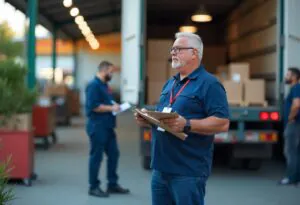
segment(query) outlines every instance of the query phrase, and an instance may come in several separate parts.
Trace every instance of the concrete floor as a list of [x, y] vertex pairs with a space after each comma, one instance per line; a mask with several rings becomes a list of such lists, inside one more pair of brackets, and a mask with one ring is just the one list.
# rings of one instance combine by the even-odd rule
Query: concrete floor
[[[122, 205], [126, 204], [131, 205], [151, 205], [150, 192], [150, 180], [151, 172], [143, 170], [141, 166], [139, 152], [139, 142], [138, 129], [134, 123], [131, 113], [125, 113], [118, 118], [118, 127], [117, 131], [119, 140], [121, 155], [119, 169], [120, 183], [131, 189], [131, 194], [124, 196], [114, 195], [106, 199], [101, 199], [87, 196], [87, 191], [88, 187], [87, 180], [87, 170], [89, 145], [83, 126], [83, 120], [74, 120], [73, 126], [69, 128], [58, 128], [57, 132], [59, 143], [46, 151], [39, 149], [36, 150], [35, 169], [39, 179], [34, 182], [32, 187], [27, 187], [20, 185], [12, 186], [17, 198], [13, 201], [12, 205], [96, 205], [101, 204]], [[207, 186], [206, 205], [300, 205], [300, 187], [280, 187], [276, 186], [276, 182], [280, 177], [283, 170], [283, 166], [272, 162], [266, 164], [260, 171], [233, 171], [223, 167], [214, 168], [212, 176], [209, 180]], [[105, 162], [102, 166], [101, 179], [105, 178]], [[102, 188], [105, 188], [106, 181], [104, 180]]]

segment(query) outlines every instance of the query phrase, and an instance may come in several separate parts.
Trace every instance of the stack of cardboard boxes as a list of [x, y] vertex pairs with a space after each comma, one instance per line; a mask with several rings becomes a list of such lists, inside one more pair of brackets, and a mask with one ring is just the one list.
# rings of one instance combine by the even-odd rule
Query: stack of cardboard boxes
[[262, 79], [250, 79], [250, 72], [249, 74], [250, 67], [249, 63], [243, 62], [238, 63], [231, 63], [227, 65], [218, 66], [216, 75], [222, 83], [225, 89], [226, 89], [228, 101], [230, 105], [246, 106], [255, 105], [266, 106], [267, 104], [265, 97], [265, 81]]
[[170, 74], [169, 73], [169, 64], [168, 60], [170, 57], [170, 53], [169, 51], [172, 45], [173, 41], [171, 40], [160, 40], [154, 39], [156, 40], [148, 40], [148, 47], [147, 72], [147, 104], [156, 104], [159, 98], [162, 88]]

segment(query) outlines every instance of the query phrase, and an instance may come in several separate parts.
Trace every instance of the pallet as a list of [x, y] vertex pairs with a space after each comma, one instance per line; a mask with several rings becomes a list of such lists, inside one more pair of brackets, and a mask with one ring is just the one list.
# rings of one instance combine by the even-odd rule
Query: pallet
[[240, 107], [243, 106], [244, 102], [243, 104], [243, 101], [228, 101], [228, 104], [231, 106], [236, 106]]
[[247, 101], [249, 102], [241, 101], [228, 101], [228, 103], [230, 106], [245, 107], [257, 106], [262, 107], [267, 107], [268, 105], [267, 101], [261, 102], [253, 102]]
[[267, 101], [259, 102], [255, 102], [247, 101], [249, 102], [244, 102], [244, 106], [248, 107], [252, 106], [256, 106], [267, 107], [268, 105]]

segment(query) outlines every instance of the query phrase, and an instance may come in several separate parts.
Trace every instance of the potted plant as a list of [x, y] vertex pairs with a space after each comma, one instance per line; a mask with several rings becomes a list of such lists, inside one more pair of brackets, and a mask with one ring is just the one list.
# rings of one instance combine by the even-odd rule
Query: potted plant
[[14, 178], [23, 179], [26, 185], [31, 185], [31, 176], [33, 172], [33, 160], [34, 146], [32, 132], [31, 119], [32, 107], [36, 100], [37, 96], [37, 89], [31, 90], [27, 88], [25, 79], [27, 74], [27, 69], [20, 61], [18, 52], [22, 52], [9, 35], [9, 32], [3, 31], [3, 26], [0, 25], [0, 54], [5, 57], [0, 61], [0, 139], [1, 143], [0, 156], [0, 162], [6, 161], [10, 156], [11, 160], [9, 166], [10, 171], [8, 173], [8, 178]]
[[37, 94], [36, 90], [28, 90], [25, 84], [26, 69], [21, 65], [12, 60], [0, 61], [0, 113], [1, 117], [0, 124], [0, 139], [2, 144], [2, 148], [0, 151], [0, 161], [4, 161], [11, 155], [11, 170], [9, 173], [9, 178], [14, 178], [23, 179], [26, 185], [31, 185], [31, 176], [33, 172], [33, 167], [34, 145], [32, 131], [32, 122], [31, 117], [32, 107], [35, 102]]

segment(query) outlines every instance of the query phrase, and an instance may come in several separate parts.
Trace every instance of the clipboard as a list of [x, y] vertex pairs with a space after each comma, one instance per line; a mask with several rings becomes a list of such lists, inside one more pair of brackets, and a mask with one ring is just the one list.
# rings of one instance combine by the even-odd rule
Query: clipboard
[[168, 119], [175, 118], [179, 117], [178, 113], [166, 113], [154, 111], [147, 111], [143, 112], [146, 113], [151, 116], [159, 120]]
[[182, 140], [185, 140], [187, 136], [185, 133], [177, 133], [171, 130], [172, 129], [168, 127], [168, 126], [161, 122], [157, 119], [149, 114], [149, 112], [142, 112], [141, 110], [137, 109], [135, 109], [135, 113], [136, 111], [139, 115], [150, 123], [160, 127], [164, 129], [178, 138]]

